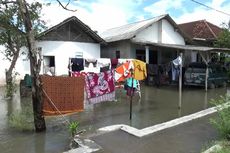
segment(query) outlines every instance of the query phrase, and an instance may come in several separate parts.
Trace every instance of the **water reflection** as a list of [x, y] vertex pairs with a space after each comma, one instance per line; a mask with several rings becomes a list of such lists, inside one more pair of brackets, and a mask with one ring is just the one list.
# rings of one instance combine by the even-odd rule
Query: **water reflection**
[[[167, 121], [175, 118], [194, 113], [203, 109], [210, 107], [209, 100], [218, 98], [220, 95], [224, 95], [229, 91], [225, 88], [219, 88], [206, 91], [201, 88], [184, 88], [181, 97], [178, 96], [178, 88], [174, 86], [168, 86], [157, 88], [146, 86], [142, 86], [141, 90], [142, 94], [142, 99], [135, 95], [133, 101], [133, 114], [131, 122], [129, 119], [129, 101], [126, 100], [125, 92], [122, 90], [117, 91], [117, 102], [108, 102], [92, 105], [85, 105], [85, 109], [84, 112], [74, 114], [70, 116], [66, 116], [67, 120], [80, 122], [80, 130], [84, 128], [87, 132], [86, 135], [94, 133], [97, 128], [114, 124], [125, 124], [133, 126], [137, 128], [142, 128]], [[62, 152], [68, 149], [69, 139], [69, 134], [64, 119], [60, 117], [46, 117], [47, 131], [43, 133], [25, 132], [21, 132], [11, 128], [9, 128], [8, 121], [10, 114], [18, 110], [22, 110], [29, 106], [31, 107], [31, 102], [30, 98], [24, 98], [20, 100], [19, 93], [11, 100], [4, 99], [3, 94], [4, 88], [0, 87], [0, 140], [1, 138], [0, 148], [1, 152], [6, 153], [22, 152], [25, 153], [51, 153]], [[178, 104], [181, 98], [181, 109], [178, 109]]]

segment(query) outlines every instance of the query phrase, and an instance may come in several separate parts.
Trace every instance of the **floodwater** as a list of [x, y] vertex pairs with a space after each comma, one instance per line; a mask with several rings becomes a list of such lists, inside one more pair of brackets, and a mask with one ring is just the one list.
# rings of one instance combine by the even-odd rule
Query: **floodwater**
[[159, 88], [141, 85], [141, 99], [136, 95], [134, 96], [133, 101], [132, 120], [129, 119], [130, 107], [130, 101], [126, 96], [124, 90], [120, 89], [116, 92], [117, 102], [105, 102], [93, 105], [85, 105], [85, 109], [84, 112], [76, 113], [75, 114], [63, 117], [50, 117], [46, 118], [46, 122], [47, 128], [46, 132], [38, 133], [31, 131], [20, 131], [9, 126], [9, 117], [11, 113], [19, 110], [23, 110], [23, 107], [31, 104], [30, 98], [23, 98], [22, 100], [17, 92], [15, 96], [12, 100], [4, 99], [4, 88], [0, 86], [0, 141], [1, 139], [0, 147], [1, 153], [12, 153], [16, 152], [31, 153], [53, 153], [62, 152], [68, 150], [69, 140], [69, 133], [65, 121], [80, 121], [80, 130], [85, 130], [85, 135], [93, 135], [98, 128], [115, 124], [126, 124], [140, 129], [149, 126], [167, 121], [202, 110], [211, 106], [209, 103], [210, 99], [218, 99], [220, 95], [224, 95], [228, 93], [228, 88], [220, 88], [212, 89], [207, 92], [202, 88], [184, 88], [182, 92], [182, 102], [181, 109], [178, 109], [179, 101], [179, 97], [178, 88], [175, 86], [164, 86]]

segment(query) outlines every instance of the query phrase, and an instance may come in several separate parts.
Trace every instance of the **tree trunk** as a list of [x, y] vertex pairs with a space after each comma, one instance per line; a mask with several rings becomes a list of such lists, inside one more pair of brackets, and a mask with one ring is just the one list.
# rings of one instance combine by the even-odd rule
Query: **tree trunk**
[[[12, 52], [14, 52], [12, 61], [9, 68], [6, 72], [6, 84], [9, 85], [13, 83], [13, 75], [12, 77], [13, 70], [15, 67], [18, 57], [19, 57], [20, 49], [21, 48], [17, 47], [16, 50], [12, 50]], [[13, 46], [10, 47], [13, 48]]]
[[25, 0], [17, 0], [18, 4], [19, 4], [23, 19], [26, 30], [28, 47], [30, 60], [30, 65], [32, 81], [32, 98], [34, 117], [34, 123], [36, 132], [41, 132], [46, 130], [45, 120], [43, 115], [42, 112], [43, 101], [42, 100], [42, 90], [40, 78], [39, 74], [40, 70], [41, 62], [40, 56], [38, 59], [35, 45], [35, 39], [33, 31], [29, 13], [26, 5]]
[[6, 84], [8, 85], [12, 84], [13, 79], [12, 75], [12, 71], [7, 70], [5, 74], [6, 76]]

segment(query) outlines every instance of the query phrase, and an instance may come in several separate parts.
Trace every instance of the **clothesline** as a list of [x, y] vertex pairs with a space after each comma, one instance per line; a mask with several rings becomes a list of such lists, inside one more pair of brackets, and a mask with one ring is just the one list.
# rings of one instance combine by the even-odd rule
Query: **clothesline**
[[63, 119], [67, 124], [68, 126], [70, 123], [61, 112], [56, 106], [52, 100], [50, 98], [44, 89], [42, 89], [43, 92], [48, 99], [50, 104], [52, 105], [61, 116]]

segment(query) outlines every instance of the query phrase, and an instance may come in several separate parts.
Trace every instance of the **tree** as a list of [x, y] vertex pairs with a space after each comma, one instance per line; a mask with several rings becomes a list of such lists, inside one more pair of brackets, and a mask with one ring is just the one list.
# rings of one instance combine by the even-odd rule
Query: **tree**
[[[13, 87], [13, 69], [14, 69], [22, 47], [27, 45], [26, 44], [26, 34], [24, 30], [24, 24], [18, 8], [20, 7], [16, 3], [10, 2], [12, 3], [7, 3], [7, 1], [0, 1], [1, 6], [0, 9], [0, 22], [1, 20], [0, 26], [4, 29], [0, 36], [0, 45], [5, 45], [5, 50], [1, 52], [4, 54], [6, 59], [10, 62], [10, 66], [9, 67], [6, 71], [6, 82], [8, 90]], [[39, 16], [42, 6], [40, 3], [31, 3], [33, 4], [29, 5], [29, 10], [35, 32], [38, 33], [44, 28], [45, 28], [44, 24], [45, 23], [40, 20], [40, 16]], [[10, 91], [8, 96], [12, 96], [11, 92]]]
[[[34, 116], [34, 120], [35, 130], [38, 132], [46, 130], [45, 122], [44, 118], [42, 114], [42, 92], [39, 74], [40, 70], [41, 62], [41, 58], [36, 54], [40, 54], [38, 53], [35, 47], [35, 36], [44, 26], [39, 17], [42, 6], [40, 3], [36, 2], [31, 4], [27, 4], [24, 0], [19, 0], [11, 1], [5, 0], [7, 1], [0, 1], [0, 11], [1, 19], [4, 19], [0, 26], [4, 28], [5, 30], [4, 34], [2, 35], [1, 39], [7, 48], [5, 52], [8, 58], [13, 57], [11, 61], [11, 65], [12, 69], [13, 69], [17, 60], [19, 53], [21, 47], [25, 45], [28, 49], [28, 51], [30, 62], [32, 81], [32, 99]], [[11, 81], [13, 80], [8, 80]]]
[[35, 35], [31, 18], [30, 13], [29, 11], [26, 3], [25, 0], [16, 0], [17, 4], [18, 2], [19, 10], [20, 14], [23, 20], [24, 26], [25, 26], [26, 36], [28, 51], [29, 51], [30, 65], [32, 81], [32, 98], [33, 108], [34, 118], [35, 128], [36, 132], [40, 132], [45, 131], [46, 128], [45, 121], [44, 117], [42, 113], [42, 108], [43, 104], [42, 97], [42, 89], [41, 82], [39, 74], [41, 65], [41, 56], [40, 52], [37, 52], [35, 45]]
[[225, 22], [223, 25], [223, 30], [218, 37], [215, 43], [215, 47], [228, 48], [230, 48], [230, 21], [226, 24]]
[[[39, 74], [41, 65], [41, 56], [40, 52], [36, 49], [35, 44], [35, 40], [36, 28], [39, 28], [39, 26], [35, 26], [37, 22], [32, 22], [38, 20], [33, 20], [34, 18], [39, 16], [39, 14], [35, 14], [35, 16], [31, 15], [35, 12], [32, 11], [37, 11], [37, 9], [30, 11], [31, 7], [31, 6], [27, 4], [25, 0], [0, 0], [0, 12], [2, 12], [2, 5], [12, 4], [16, 5], [18, 9], [18, 14], [14, 17], [17, 17], [21, 19], [22, 27], [20, 30], [24, 31], [26, 40], [26, 45], [28, 49], [30, 62], [31, 75], [32, 79], [32, 99], [34, 116], [34, 120], [35, 128], [36, 132], [40, 132], [45, 130], [46, 128], [45, 121], [42, 112], [43, 101], [42, 100], [42, 87], [40, 78]], [[68, 1], [66, 5], [64, 5], [58, 0], [57, 1], [61, 6], [64, 9], [70, 11], [74, 11], [76, 10], [71, 10], [66, 7], [70, 4], [70, 0]]]

